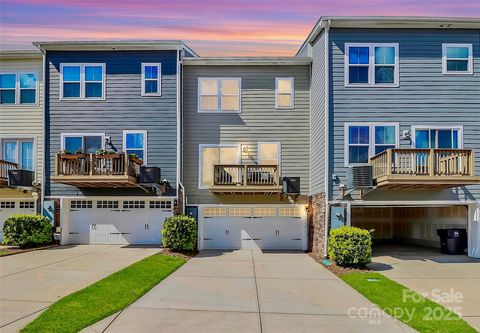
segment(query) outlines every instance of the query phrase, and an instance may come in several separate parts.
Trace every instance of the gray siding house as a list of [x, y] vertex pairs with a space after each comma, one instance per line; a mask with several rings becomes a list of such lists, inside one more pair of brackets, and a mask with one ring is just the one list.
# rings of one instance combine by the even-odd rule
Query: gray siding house
[[[309, 164], [310, 58], [183, 58], [183, 167], [182, 179], [186, 193], [187, 212], [199, 218], [199, 249], [226, 249], [249, 248], [276, 249], [307, 249], [306, 207], [309, 190]], [[295, 187], [290, 194], [286, 194], [285, 184]]]
[[125, 243], [148, 244], [160, 243], [162, 223], [165, 217], [171, 215], [182, 194], [178, 192], [180, 149], [180, 61], [188, 48], [180, 41], [142, 41], [138, 42], [45, 42], [33, 43], [45, 53], [46, 85], [45, 121], [45, 185], [46, 209], [55, 211], [56, 223], [62, 229], [62, 243], [120, 244]]
[[[310, 186], [311, 230], [314, 240], [314, 252], [324, 255], [328, 230], [346, 224], [374, 230], [373, 238], [389, 242], [393, 240], [428, 246], [439, 247], [436, 228], [467, 228], [469, 240], [469, 255], [480, 257], [480, 97], [480, 21], [475, 19], [416, 18], [322, 17], [314, 28], [297, 55], [312, 57]], [[372, 172], [373, 176], [361, 178], [366, 172]]]

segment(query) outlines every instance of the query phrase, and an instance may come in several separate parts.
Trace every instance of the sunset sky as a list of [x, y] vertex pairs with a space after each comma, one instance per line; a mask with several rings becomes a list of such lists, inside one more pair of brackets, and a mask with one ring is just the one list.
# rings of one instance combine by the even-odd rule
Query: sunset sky
[[388, 15], [480, 17], [480, 0], [300, 0], [280, 1], [268, 0], [223, 0], [219, 1], [171, 0], [140, 0], [132, 1], [110, 0], [0, 0], [0, 49], [25, 49], [32, 48], [31, 41], [60, 40], [150, 39], [181, 39], [203, 56], [218, 56], [293, 55], [321, 15], [357, 15], [361, 16]]

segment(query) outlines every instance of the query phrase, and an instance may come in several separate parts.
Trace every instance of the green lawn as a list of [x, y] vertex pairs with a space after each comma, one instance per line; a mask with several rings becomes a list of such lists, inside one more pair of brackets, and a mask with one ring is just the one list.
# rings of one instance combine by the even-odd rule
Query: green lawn
[[186, 259], [158, 254], [155, 254], [131, 265], [89, 286], [65, 297], [55, 303], [30, 324], [20, 331], [23, 332], [77, 332], [112, 314], [123, 309], [146, 293], [153, 287], [185, 263]]
[[9, 252], [0, 250], [0, 255], [4, 255], [8, 253]]
[[[421, 333], [449, 333], [453, 332], [458, 333], [475, 333], [476, 331], [457, 315], [442, 306], [427, 299], [399, 284], [378, 273], [365, 273], [350, 273], [340, 276], [344, 281], [382, 309], [387, 313], [410, 326]], [[407, 297], [403, 297], [406, 293]]]

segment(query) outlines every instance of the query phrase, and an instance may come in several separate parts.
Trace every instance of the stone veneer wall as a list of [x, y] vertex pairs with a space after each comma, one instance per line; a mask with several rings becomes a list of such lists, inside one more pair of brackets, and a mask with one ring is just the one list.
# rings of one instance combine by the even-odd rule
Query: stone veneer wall
[[324, 250], [325, 234], [325, 193], [320, 193], [309, 197], [309, 209], [308, 213], [309, 229], [309, 245], [308, 249], [314, 257], [321, 258], [325, 256]]

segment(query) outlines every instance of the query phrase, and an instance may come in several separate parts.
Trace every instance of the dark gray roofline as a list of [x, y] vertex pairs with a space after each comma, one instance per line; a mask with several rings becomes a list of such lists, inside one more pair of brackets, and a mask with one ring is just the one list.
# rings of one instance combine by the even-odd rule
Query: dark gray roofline
[[42, 54], [40, 51], [36, 50], [0, 50], [0, 59], [33, 59], [42, 58]]
[[308, 57], [200, 57], [196, 58], [183, 58], [182, 62], [184, 66], [185, 65], [207, 65], [216, 66], [229, 65], [227, 66], [236, 65], [309, 65], [312, 60]]
[[298, 55], [305, 47], [309, 43], [313, 41], [326, 26], [341, 28], [431, 28], [454, 29], [480, 29], [480, 18], [466, 18], [444, 17], [430, 17], [408, 16], [394, 17], [396, 16], [384, 16], [380, 17], [374, 16], [322, 16], [317, 22], [304, 42], [296, 54]]

